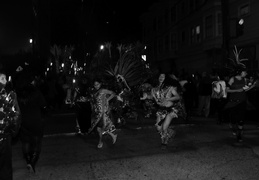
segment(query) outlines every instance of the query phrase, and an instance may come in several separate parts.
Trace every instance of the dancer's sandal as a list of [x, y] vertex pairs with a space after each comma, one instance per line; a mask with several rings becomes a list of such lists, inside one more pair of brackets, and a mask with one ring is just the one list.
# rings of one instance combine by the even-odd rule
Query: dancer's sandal
[[117, 140], [117, 134], [112, 134], [113, 145], [114, 144], [115, 144]]
[[168, 149], [167, 148], [167, 144], [163, 143], [161, 145], [161, 149], [164, 150]]
[[100, 149], [103, 147], [103, 143], [101, 141], [99, 144], [98, 142], [97, 148]]

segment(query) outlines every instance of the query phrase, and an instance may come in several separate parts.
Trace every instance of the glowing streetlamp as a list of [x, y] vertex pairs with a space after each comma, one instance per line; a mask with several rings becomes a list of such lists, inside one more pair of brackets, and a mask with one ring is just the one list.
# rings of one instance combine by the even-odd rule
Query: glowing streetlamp
[[103, 50], [104, 49], [104, 45], [100, 45], [100, 50]]

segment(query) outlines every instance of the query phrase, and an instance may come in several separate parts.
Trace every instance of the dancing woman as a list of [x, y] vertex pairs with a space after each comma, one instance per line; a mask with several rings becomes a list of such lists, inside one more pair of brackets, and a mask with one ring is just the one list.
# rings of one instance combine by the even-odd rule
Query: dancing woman
[[109, 90], [102, 87], [102, 83], [101, 81], [96, 79], [94, 82], [94, 87], [96, 91], [95, 92], [92, 97], [93, 98], [92, 103], [92, 109], [91, 128], [89, 129], [89, 133], [93, 131], [92, 130], [96, 128], [99, 136], [99, 142], [97, 146], [97, 148], [102, 148], [103, 144], [102, 139], [103, 135], [107, 134], [111, 136], [113, 141], [113, 145], [116, 142], [117, 138], [117, 134], [114, 134], [115, 129], [116, 130], [114, 125], [110, 117], [110, 112], [109, 101], [115, 96], [114, 92]]
[[151, 92], [152, 96], [155, 100], [155, 101], [158, 106], [156, 114], [157, 117], [155, 125], [161, 137], [162, 149], [166, 148], [169, 141], [175, 134], [175, 131], [172, 126], [170, 126], [173, 119], [180, 118], [186, 118], [186, 113], [183, 102], [181, 92], [181, 87], [178, 81], [172, 79], [162, 72], [159, 76], [158, 81], [158, 85], [154, 88], [153, 88]]

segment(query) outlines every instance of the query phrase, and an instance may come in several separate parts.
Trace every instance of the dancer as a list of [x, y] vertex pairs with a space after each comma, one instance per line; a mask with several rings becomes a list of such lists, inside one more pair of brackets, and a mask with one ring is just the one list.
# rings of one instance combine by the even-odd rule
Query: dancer
[[[159, 76], [158, 81], [158, 85], [154, 88], [152, 90], [152, 96], [155, 100], [156, 104], [158, 105], [156, 115], [157, 116], [156, 123], [155, 125], [161, 137], [161, 141], [162, 149], [166, 149], [168, 143], [171, 138], [174, 137], [175, 133], [176, 133], [172, 126], [172, 120], [178, 118], [186, 118], [186, 113], [183, 102], [181, 91], [181, 86], [177, 80], [174, 80], [169, 77], [166, 74], [162, 73]], [[146, 97], [148, 96], [144, 96], [144, 98]]]
[[233, 135], [236, 136], [237, 140], [239, 143], [243, 141], [242, 134], [243, 136], [243, 129], [245, 117], [246, 109], [246, 105], [247, 97], [246, 92], [253, 88], [255, 84], [248, 86], [247, 87], [245, 78], [247, 74], [246, 70], [242, 68], [236, 70], [236, 72], [233, 77], [231, 77], [228, 83], [230, 87], [227, 87], [227, 92], [229, 96], [228, 101], [224, 109], [228, 109], [230, 121], [230, 127], [233, 131]]
[[225, 104], [225, 109], [228, 110], [229, 114], [230, 122], [230, 127], [232, 130], [234, 136], [236, 136], [237, 142], [240, 143], [243, 141], [242, 134], [243, 136], [243, 129], [245, 117], [246, 109], [246, 105], [247, 97], [246, 92], [255, 87], [255, 84], [251, 85], [252, 86], [247, 86], [246, 80], [245, 78], [247, 74], [246, 67], [246, 66], [240, 62], [248, 59], [239, 59], [239, 55], [241, 51], [238, 52], [236, 46], [234, 52], [235, 57], [235, 61], [231, 59], [233, 63], [233, 76], [229, 79], [228, 84], [227, 90], [228, 96], [228, 101], [226, 105]]
[[95, 80], [94, 81], [94, 87], [96, 91], [93, 95], [92, 106], [92, 111], [91, 128], [89, 129], [89, 133], [93, 131], [96, 126], [99, 137], [99, 142], [97, 146], [99, 149], [103, 147], [103, 143], [102, 139], [103, 135], [107, 134], [111, 136], [113, 141], [113, 145], [116, 142], [117, 138], [117, 134], [113, 134], [116, 129], [110, 117], [110, 111], [109, 102], [115, 95], [115, 93], [109, 90], [102, 87], [102, 81], [98, 79], [97, 79]]
[[0, 120], [0, 176], [1, 180], [11, 180], [13, 179], [12, 160], [12, 137], [16, 135], [18, 133], [20, 125], [20, 112], [16, 97], [16, 94], [12, 89], [9, 93], [6, 88], [5, 88], [7, 84], [6, 75], [4, 72], [0, 72], [0, 115], [1, 113]]

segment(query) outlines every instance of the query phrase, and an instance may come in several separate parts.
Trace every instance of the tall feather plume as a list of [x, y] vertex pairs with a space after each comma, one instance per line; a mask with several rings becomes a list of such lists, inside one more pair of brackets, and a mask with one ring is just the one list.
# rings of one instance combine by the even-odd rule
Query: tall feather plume
[[145, 77], [145, 67], [142, 61], [141, 57], [140, 57], [132, 50], [128, 51], [125, 51], [121, 56], [117, 62], [114, 68], [115, 69], [111, 68], [106, 70], [107, 74], [114, 76], [117, 78], [119, 77], [123, 80], [126, 85], [127, 86], [131, 87], [141, 83], [142, 80], [143, 82], [143, 77]]
[[236, 67], [239, 67], [246, 68], [245, 64], [241, 63], [244, 61], [247, 61], [248, 59], [246, 58], [240, 59], [240, 54], [242, 50], [241, 48], [238, 52], [237, 46], [236, 48], [236, 46], [235, 44], [233, 51], [234, 57], [235, 57], [234, 59], [230, 58], [229, 58], [233, 64], [235, 68]]

